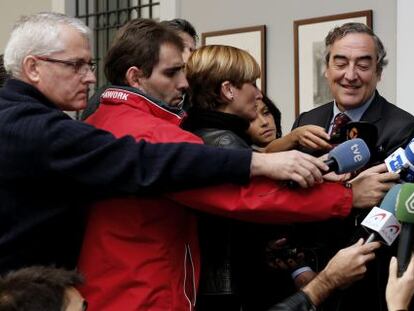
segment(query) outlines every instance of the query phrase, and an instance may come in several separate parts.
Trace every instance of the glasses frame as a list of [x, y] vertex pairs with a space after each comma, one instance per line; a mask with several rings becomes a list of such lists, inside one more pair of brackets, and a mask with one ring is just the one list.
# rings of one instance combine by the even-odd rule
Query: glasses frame
[[94, 62], [90, 61], [91, 62], [86, 62], [83, 60], [75, 60], [77, 61], [65, 60], [57, 59], [44, 56], [35, 56], [37, 59], [48, 62], [55, 63], [64, 64], [64, 65], [72, 67], [74, 69], [75, 73], [83, 75], [83, 76], [87, 74], [88, 70], [92, 72], [93, 73], [94, 72], [96, 68], [96, 64]]

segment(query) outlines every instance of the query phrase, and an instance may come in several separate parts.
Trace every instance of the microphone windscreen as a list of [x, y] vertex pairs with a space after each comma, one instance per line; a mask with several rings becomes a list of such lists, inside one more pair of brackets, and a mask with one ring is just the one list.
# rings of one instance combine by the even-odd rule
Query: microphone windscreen
[[405, 149], [405, 153], [406, 157], [409, 162], [410, 166], [414, 167], [414, 139], [412, 139]]
[[389, 212], [393, 214], [394, 216], [396, 213], [396, 209], [397, 199], [402, 186], [401, 184], [396, 184], [387, 192], [382, 201], [379, 207], [380, 208]]
[[397, 200], [396, 216], [399, 221], [405, 223], [409, 223], [414, 224], [414, 183], [404, 183], [401, 187]]
[[355, 171], [365, 166], [369, 162], [370, 158], [370, 152], [368, 147], [365, 142], [361, 139], [358, 138], [349, 140], [337, 146], [329, 152], [329, 158], [333, 159], [337, 162], [338, 168], [336, 172], [337, 174], [341, 174]]

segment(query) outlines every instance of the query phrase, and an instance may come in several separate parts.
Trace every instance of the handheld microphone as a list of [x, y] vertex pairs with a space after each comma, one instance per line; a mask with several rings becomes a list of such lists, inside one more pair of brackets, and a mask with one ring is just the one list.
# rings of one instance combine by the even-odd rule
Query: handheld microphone
[[383, 199], [379, 207], [374, 207], [361, 223], [361, 224], [367, 231], [371, 233], [367, 239], [364, 244], [370, 243], [375, 240], [379, 240], [386, 243], [389, 247], [393, 243], [399, 234], [401, 230], [401, 226], [395, 216], [397, 199], [401, 188], [401, 184], [397, 184], [392, 187], [387, 193]]
[[[327, 174], [331, 172], [335, 172], [337, 174], [342, 174], [355, 171], [365, 166], [369, 162], [370, 158], [370, 152], [365, 142], [361, 139], [358, 138], [349, 140], [337, 146], [328, 153], [328, 159], [323, 162], [330, 168], [323, 174]], [[290, 180], [287, 183], [288, 187], [293, 188], [297, 186], [296, 182]]]
[[377, 127], [373, 124], [366, 121], [350, 121], [340, 129], [340, 132], [336, 135], [331, 137], [330, 143], [334, 144], [338, 144], [351, 139], [357, 138], [361, 138], [368, 146], [371, 151], [375, 150], [378, 136], [378, 131]]
[[341, 174], [355, 171], [365, 166], [369, 162], [370, 158], [370, 152], [365, 142], [359, 138], [355, 138], [347, 141], [337, 146], [328, 153], [328, 159], [324, 161], [329, 167], [328, 173], [333, 171], [338, 174]]
[[399, 195], [397, 199], [397, 207], [396, 214], [397, 218], [402, 224], [397, 254], [398, 264], [398, 276], [401, 276], [407, 268], [411, 257], [411, 253], [413, 248], [414, 238], [414, 183], [406, 183], [402, 185]]
[[385, 163], [389, 172], [393, 172], [401, 174], [401, 179], [407, 182], [414, 182], [414, 139], [412, 139], [405, 149], [400, 147], [384, 160]]

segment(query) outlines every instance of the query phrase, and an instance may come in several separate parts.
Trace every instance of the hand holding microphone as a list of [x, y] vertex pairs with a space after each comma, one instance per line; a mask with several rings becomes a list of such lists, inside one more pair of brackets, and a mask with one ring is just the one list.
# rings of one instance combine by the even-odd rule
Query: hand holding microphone
[[399, 174], [387, 172], [385, 164], [381, 164], [370, 168], [360, 173], [359, 175], [349, 182], [352, 186], [353, 192], [353, 206], [357, 208], [371, 208], [379, 203], [387, 192], [400, 180]]
[[401, 148], [401, 147], [396, 150], [389, 156], [384, 160], [385, 163], [389, 172], [395, 172], [401, 174], [401, 179], [407, 182], [414, 182], [414, 139], [412, 139], [405, 149]]
[[[328, 170], [323, 171], [323, 174], [327, 174], [330, 172], [334, 172], [340, 174], [352, 172], [361, 168], [367, 164], [370, 158], [370, 153], [366, 145], [363, 140], [359, 139], [352, 139], [341, 144], [337, 146], [328, 153], [328, 158], [322, 162], [328, 166]], [[295, 187], [296, 180], [292, 179], [293, 180], [288, 183], [289, 187]]]
[[401, 226], [395, 216], [397, 198], [399, 194], [401, 188], [401, 184], [397, 184], [391, 188], [385, 196], [381, 203], [380, 207], [374, 207], [361, 223], [361, 224], [367, 231], [371, 233], [365, 242], [365, 244], [369, 243], [376, 240], [386, 243], [389, 247], [393, 243], [399, 234], [401, 229]]

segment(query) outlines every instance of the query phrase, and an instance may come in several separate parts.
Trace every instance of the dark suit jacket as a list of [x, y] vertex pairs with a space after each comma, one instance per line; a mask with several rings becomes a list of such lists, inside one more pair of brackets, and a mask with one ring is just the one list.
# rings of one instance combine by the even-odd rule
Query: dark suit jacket
[[[378, 153], [375, 159], [382, 161], [390, 154], [400, 146], [404, 147], [414, 136], [414, 116], [407, 112], [390, 103], [376, 91], [375, 96], [371, 104], [362, 116], [361, 121], [367, 121], [377, 126], [378, 134], [377, 149]], [[295, 121], [292, 129], [301, 126], [311, 124], [318, 125], [328, 130], [333, 116], [333, 102], [331, 102], [307, 112], [302, 113]], [[314, 154], [309, 150], [301, 149], [302, 151]]]
[[[388, 273], [388, 267], [390, 255], [395, 252], [395, 244], [393, 248], [383, 247], [377, 254], [377, 259], [368, 266], [367, 274], [363, 281], [357, 282], [347, 290], [339, 292], [327, 302], [323, 310], [353, 311], [360, 310], [387, 310], [384, 297]], [[378, 132], [378, 139], [376, 144], [377, 154], [371, 158], [371, 163], [384, 160], [390, 154], [399, 147], [404, 147], [414, 136], [414, 116], [390, 103], [376, 92], [374, 99], [361, 118], [361, 121], [366, 121], [376, 125]], [[353, 211], [350, 217], [344, 220], [332, 220], [322, 223], [298, 226], [299, 236], [308, 238], [306, 243], [319, 246], [319, 268], [322, 269], [324, 265], [337, 250], [350, 244], [365, 233], [359, 224], [364, 218], [366, 211]], [[319, 125], [328, 131], [333, 115], [333, 101], [312, 110], [301, 114], [294, 123], [293, 128], [310, 124]], [[316, 155], [318, 154], [302, 148], [302, 151]]]

